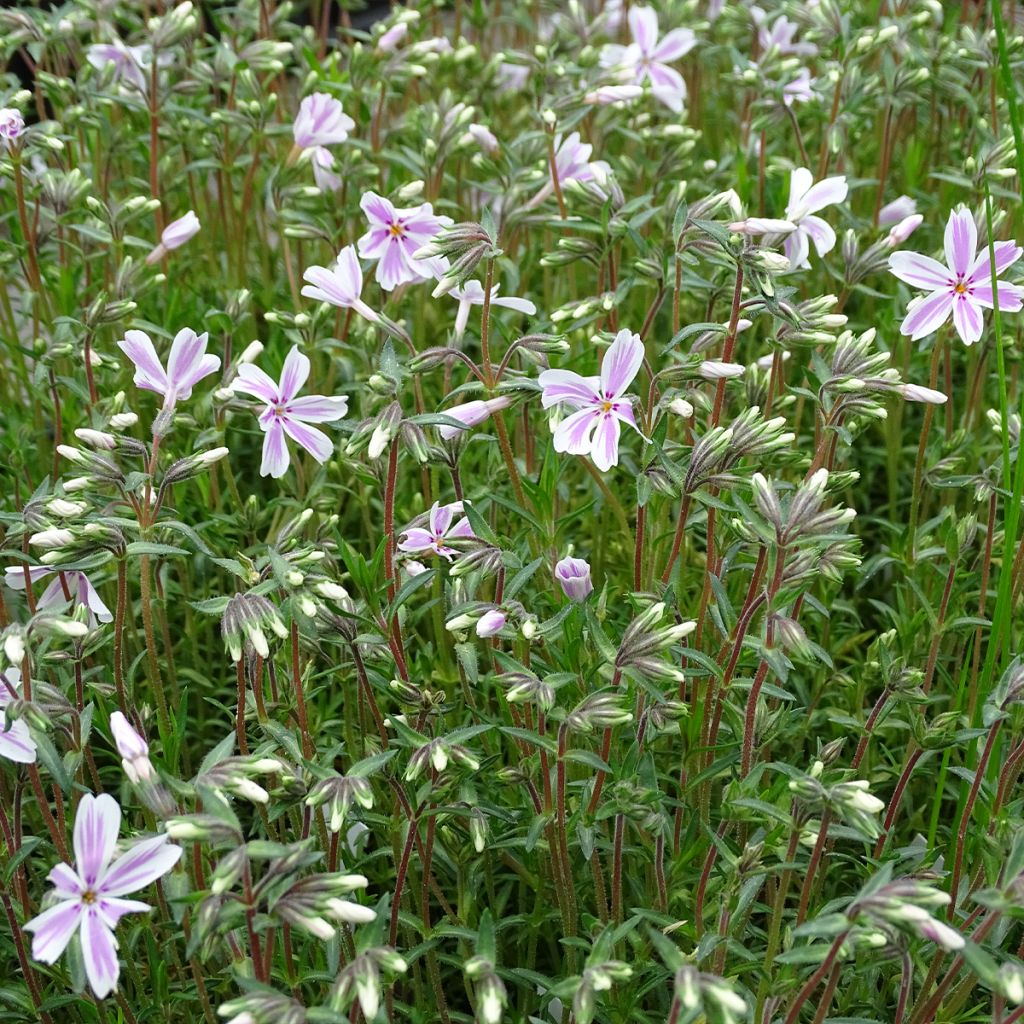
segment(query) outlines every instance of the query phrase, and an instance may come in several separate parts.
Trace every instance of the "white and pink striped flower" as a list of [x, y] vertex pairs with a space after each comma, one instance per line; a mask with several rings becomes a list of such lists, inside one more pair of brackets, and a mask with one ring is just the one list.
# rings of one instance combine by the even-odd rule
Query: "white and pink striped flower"
[[[889, 258], [890, 271], [899, 279], [928, 293], [911, 301], [900, 331], [915, 340], [933, 333], [952, 316], [954, 327], [965, 345], [972, 345], [980, 339], [983, 327], [982, 309], [993, 307], [993, 293], [989, 249], [985, 244], [979, 252], [976, 224], [969, 210], [961, 208], [950, 213], [944, 240], [946, 266], [929, 256], [905, 251], [895, 252]], [[1018, 312], [1024, 304], [1024, 289], [1011, 283], [996, 280], [999, 307], [1002, 312]], [[1022, 248], [1012, 241], [994, 242], [995, 273], [1000, 275], [1022, 256]]]
[[584, 377], [572, 371], [558, 369], [544, 371], [537, 379], [543, 390], [541, 403], [545, 409], [562, 404], [575, 410], [557, 426], [554, 432], [554, 447], [556, 451], [579, 455], [590, 455], [598, 468], [605, 471], [617, 464], [621, 422], [639, 431], [632, 410], [632, 399], [624, 394], [638, 373], [644, 359], [644, 345], [639, 335], [623, 328], [603, 356], [599, 377]]
[[426, 527], [411, 527], [405, 530], [397, 546], [401, 551], [409, 553], [429, 553], [438, 555], [450, 561], [458, 554], [457, 550], [449, 546], [448, 542], [453, 540], [473, 538], [475, 535], [468, 517], [461, 518], [456, 523], [455, 516], [462, 513], [464, 506], [461, 500], [442, 506], [435, 501], [429, 513]]
[[438, 234], [443, 227], [453, 224], [451, 218], [434, 214], [432, 204], [424, 203], [417, 207], [398, 209], [387, 199], [369, 190], [362, 197], [360, 205], [369, 223], [369, 230], [357, 242], [360, 257], [378, 261], [374, 277], [385, 291], [390, 291], [402, 284], [422, 281], [438, 277], [447, 268], [447, 262], [442, 256], [418, 261], [413, 255]]

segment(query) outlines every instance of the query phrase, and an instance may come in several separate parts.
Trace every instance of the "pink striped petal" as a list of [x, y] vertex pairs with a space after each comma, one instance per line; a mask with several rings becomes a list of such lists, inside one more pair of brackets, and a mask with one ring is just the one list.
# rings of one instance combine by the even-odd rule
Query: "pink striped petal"
[[265, 433], [262, 456], [260, 475], [275, 478], [280, 478], [286, 473], [290, 463], [284, 432], [280, 419], [275, 419]]
[[931, 257], [906, 251], [892, 253], [889, 259], [889, 270], [899, 279], [915, 287], [931, 290], [952, 287], [953, 277], [949, 269]]
[[964, 344], [969, 346], [975, 343], [980, 339], [983, 328], [983, 319], [980, 307], [967, 295], [958, 295], [953, 302], [953, 323]]
[[280, 401], [277, 383], [272, 378], [256, 365], [249, 363], [244, 363], [239, 366], [237, 376], [230, 386], [233, 391], [246, 393], [258, 398], [270, 405], [276, 405]]
[[844, 202], [848, 194], [848, 185], [845, 176], [840, 175], [822, 179], [807, 190], [802, 199], [801, 205], [806, 213], [815, 213], [828, 206]]
[[667, 63], [677, 60], [693, 49], [697, 42], [697, 38], [693, 31], [687, 28], [677, 28], [667, 33], [655, 47], [651, 54], [653, 61]]
[[334, 451], [334, 443], [329, 436], [322, 431], [289, 416], [285, 416], [281, 420], [284, 430], [291, 438], [311, 455], [318, 463], [323, 464], [330, 458]]
[[900, 332], [904, 335], [909, 335], [915, 340], [933, 333], [947, 320], [951, 312], [952, 300], [949, 290], [941, 289], [914, 301], [908, 308], [908, 313], [901, 325]]
[[121, 811], [116, 801], [106, 793], [96, 796], [87, 793], [80, 801], [75, 820], [73, 842], [78, 873], [83, 883], [90, 888], [94, 887], [104, 872], [113, 853], [121, 821]]
[[435, 536], [444, 536], [447, 532], [453, 516], [454, 510], [451, 505], [442, 506], [436, 501], [432, 507], [429, 514], [429, 524], [431, 533]]
[[287, 403], [291, 401], [301, 389], [308, 378], [310, 369], [310, 361], [307, 356], [300, 352], [297, 346], [293, 346], [286, 358], [282, 370], [278, 390], [281, 402]]
[[140, 890], [170, 871], [181, 857], [182, 851], [181, 847], [168, 843], [166, 835], [159, 835], [137, 843], [111, 864], [106, 872], [99, 880], [97, 889], [105, 897], [117, 897]]
[[975, 257], [977, 246], [977, 230], [973, 216], [965, 207], [950, 213], [944, 237], [944, 248], [948, 266], [959, 276], [967, 276]]
[[628, 15], [628, 22], [634, 43], [639, 47], [645, 56], [649, 56], [657, 45], [658, 35], [658, 19], [657, 14], [651, 7], [637, 6], [631, 6]]
[[147, 334], [139, 330], [126, 330], [124, 339], [118, 342], [118, 346], [134, 364], [136, 368], [134, 379], [136, 386], [164, 394], [169, 388], [167, 376], [157, 355], [152, 341]]
[[584, 408], [574, 413], [560, 423], [553, 436], [554, 451], [578, 455], [588, 454], [591, 450], [591, 438], [601, 416], [600, 412], [593, 408]]
[[618, 463], [618, 448], [620, 433], [619, 418], [611, 414], [605, 414], [601, 419], [594, 434], [591, 454], [595, 465], [601, 470], [605, 472]]
[[295, 398], [289, 403], [287, 411], [290, 417], [306, 422], [329, 422], [344, 418], [348, 410], [348, 398], [344, 396], [329, 397], [320, 395], [311, 395]]
[[[1001, 312], [1015, 312], [1020, 311], [1024, 297], [1024, 290], [1019, 286], [1004, 282], [997, 282], [998, 288], [999, 307]], [[986, 308], [993, 308], [993, 293], [990, 285], [976, 285], [971, 289], [970, 298], [977, 304]]]
[[67, 900], [59, 903], [40, 914], [24, 925], [25, 930], [33, 934], [32, 955], [35, 960], [48, 964], [54, 963], [63, 953], [79, 925], [82, 914], [82, 904], [77, 900]]
[[30, 764], [36, 762], [36, 745], [25, 722], [19, 719], [11, 722], [8, 727], [5, 718], [4, 713], [0, 710], [0, 757], [19, 764]]
[[645, 352], [643, 343], [639, 335], [625, 329], [619, 331], [602, 359], [600, 379], [604, 399], [610, 399], [620, 396], [625, 392], [636, 376], [643, 362]]
[[97, 904], [104, 922], [111, 928], [115, 927], [119, 920], [127, 914], [148, 912], [153, 908], [148, 904], [140, 901], [117, 898], [103, 897]]
[[389, 228], [397, 219], [395, 208], [391, 202], [385, 198], [372, 191], [368, 191], [361, 196], [360, 207], [373, 228]]
[[575, 407], [597, 403], [601, 400], [599, 392], [600, 377], [584, 377], [572, 371], [557, 369], [542, 372], [537, 379], [543, 390], [542, 397], [542, 408], [549, 408], [557, 404], [564, 402]]
[[[995, 265], [996, 277], [1000, 276], [1005, 270], [1020, 258], [1024, 250], [1013, 241], [1000, 241], [994, 243]], [[989, 280], [991, 276], [991, 266], [989, 250], [987, 245], [982, 247], [972, 265], [968, 276], [972, 280]]]
[[87, 909], [82, 919], [81, 930], [82, 953], [86, 972], [91, 988], [98, 998], [105, 998], [116, 986], [119, 974], [119, 963], [117, 957], [117, 943], [112, 930], [103, 920], [99, 908], [95, 904]]
[[836, 235], [834, 230], [826, 221], [816, 216], [809, 215], [802, 219], [800, 226], [809, 236], [814, 245], [819, 257], [823, 257], [833, 249], [836, 243]]
[[410, 552], [417, 552], [429, 549], [433, 547], [433, 537], [429, 531], [421, 528], [412, 528], [405, 531], [403, 538], [398, 542], [397, 546], [400, 550]]
[[57, 895], [64, 899], [71, 899], [80, 896], [85, 888], [80, 878], [71, 866], [65, 863], [57, 863], [47, 876]]

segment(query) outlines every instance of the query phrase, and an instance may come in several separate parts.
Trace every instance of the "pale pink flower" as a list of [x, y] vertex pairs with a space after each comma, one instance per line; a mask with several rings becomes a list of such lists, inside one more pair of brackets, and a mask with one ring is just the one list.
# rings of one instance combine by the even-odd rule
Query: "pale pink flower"
[[190, 210], [184, 216], [173, 221], [166, 226], [161, 234], [161, 241], [149, 254], [146, 259], [147, 264], [153, 264], [162, 259], [167, 252], [179, 248], [198, 233], [201, 227], [200, 223], [194, 211]]
[[[594, 182], [599, 188], [611, 171], [609, 164], [604, 160], [594, 161], [589, 160], [594, 149], [590, 143], [582, 143], [579, 132], [574, 131], [563, 140], [560, 135], [555, 138], [556, 153], [555, 158], [555, 167], [559, 185], [563, 186], [569, 181], [577, 181], [583, 183]], [[554, 186], [550, 178], [536, 195], [527, 204], [528, 209], [534, 208], [554, 193]]]
[[770, 24], [764, 11], [758, 7], [753, 7], [750, 12], [758, 29], [759, 47], [762, 55], [772, 52], [781, 55], [814, 56], [818, 51], [817, 45], [807, 42], [796, 42], [794, 37], [799, 30], [799, 25], [784, 16], [779, 16]]
[[[463, 337], [472, 306], [483, 306], [485, 294], [482, 283], [478, 280], [472, 279], [450, 289], [448, 293], [459, 301], [459, 308], [456, 316], [455, 334], [458, 339]], [[500, 284], [495, 284], [491, 291], [491, 305], [511, 309], [532, 316], [536, 314], [536, 306], [531, 300], [515, 297], [499, 297]]]
[[157, 355], [152, 340], [144, 331], [128, 330], [118, 346], [135, 365], [134, 383], [137, 387], [155, 392], [164, 396], [164, 408], [172, 408], [178, 399], [188, 399], [195, 384], [220, 368], [221, 361], [218, 356], [206, 353], [208, 333], [198, 335], [190, 328], [184, 328], [175, 335], [169, 354], [166, 372]]
[[501, 631], [506, 623], [506, 614], [497, 608], [491, 608], [479, 617], [475, 625], [475, 631], [478, 637], [485, 638], [493, 636]]
[[293, 124], [293, 134], [295, 145], [302, 149], [327, 146], [343, 142], [347, 139], [349, 133], [355, 126], [355, 122], [343, 112], [342, 104], [335, 98], [325, 93], [318, 92], [305, 97], [301, 102], [299, 111]]
[[578, 559], [567, 555], [555, 565], [554, 576], [567, 598], [576, 603], [582, 603], [593, 590], [593, 584], [591, 578], [591, 568], [588, 562], [582, 559]]
[[350, 245], [342, 249], [334, 266], [330, 269], [320, 266], [311, 266], [304, 272], [303, 280], [309, 283], [300, 290], [303, 296], [341, 308], [350, 308], [370, 322], [377, 322], [381, 318], [360, 297], [363, 285], [363, 277], [355, 247]]
[[799, 68], [796, 77], [783, 86], [783, 101], [786, 106], [791, 106], [795, 102], [807, 102], [814, 97], [809, 70], [805, 68]]
[[[127, 83], [144, 93], [148, 90], [148, 66], [151, 55], [150, 45], [129, 46], [116, 38], [110, 43], [93, 44], [87, 48], [86, 55], [89, 64], [102, 73], [112, 66], [112, 79], [114, 83]], [[166, 63], [170, 55], [165, 55], [157, 63]]]
[[[899, 279], [929, 293], [913, 300], [901, 325], [901, 333], [915, 340], [933, 333], [952, 316], [954, 325], [964, 344], [971, 345], [980, 339], [983, 327], [982, 309], [994, 306], [989, 250], [986, 244], [978, 251], [977, 229], [971, 211], [961, 208], [951, 212], [945, 232], [945, 265], [930, 257], [906, 251], [895, 252], [889, 258], [890, 271]], [[1018, 312], [1024, 304], [1024, 289], [1010, 283], [996, 280], [997, 296], [1001, 312]], [[1012, 241], [994, 242], [995, 274], [1000, 275], [1022, 256], [1022, 248]]]
[[427, 528], [411, 527], [404, 532], [397, 546], [402, 552], [413, 553], [425, 552], [438, 555], [451, 561], [458, 551], [447, 544], [450, 540], [473, 538], [475, 535], [468, 517], [463, 518], [455, 522], [454, 516], [463, 512], [463, 502], [459, 501], [442, 506], [435, 502], [428, 515]]
[[114, 928], [125, 914], [149, 911], [150, 905], [122, 897], [148, 886], [173, 868], [181, 856], [182, 848], [169, 844], [167, 835], [158, 835], [135, 844], [115, 859], [115, 849], [121, 822], [121, 809], [110, 795], [85, 794], [79, 803], [76, 814], [73, 841], [76, 866], [62, 863], [52, 869], [49, 878], [58, 901], [26, 924], [24, 929], [33, 934], [32, 956], [41, 963], [52, 964], [61, 956], [75, 933], [79, 933], [86, 976], [95, 995], [102, 999], [116, 988], [120, 969]]
[[[81, 606], [88, 609], [90, 623], [112, 621], [113, 616], [84, 572], [69, 569], [62, 574], [71, 596], [73, 606]], [[65, 605], [67, 600], [60, 576], [52, 568], [36, 566], [28, 569], [31, 583], [53, 576], [52, 580], [35, 602], [38, 609]], [[24, 567], [20, 565], [5, 568], [5, 584], [14, 590], [24, 590], [26, 585]]]
[[458, 427], [446, 425], [438, 425], [438, 433], [444, 440], [450, 440], [462, 432], [485, 421], [493, 413], [508, 407], [511, 403], [511, 398], [507, 396], [501, 396], [492, 399], [477, 400], [440, 410], [441, 415], [456, 419], [463, 423], [464, 427]]
[[21, 764], [35, 763], [36, 757], [36, 744], [32, 737], [26, 722], [21, 719], [14, 719], [8, 724], [6, 716], [6, 705], [19, 697], [18, 689], [21, 681], [20, 671], [16, 668], [8, 668], [4, 673], [0, 673], [0, 757]]
[[604, 472], [618, 463], [620, 423], [624, 422], [638, 431], [632, 409], [632, 399], [624, 394], [640, 370], [644, 356], [644, 346], [639, 336], [624, 328], [616, 336], [612, 344], [603, 355], [599, 377], [584, 377], [572, 371], [558, 369], [544, 371], [538, 378], [542, 391], [542, 407], [548, 408], [562, 403], [575, 410], [554, 430], [554, 447], [556, 451], [579, 455], [591, 455], [596, 466]]
[[916, 200], [906, 195], [901, 195], [895, 200], [883, 206], [879, 213], [878, 224], [881, 227], [893, 225], [909, 217], [917, 212]]
[[845, 176], [828, 177], [814, 184], [812, 172], [806, 168], [800, 167], [792, 170], [789, 199], [784, 218], [795, 225], [795, 230], [787, 235], [784, 248], [792, 269], [809, 266], [808, 258], [810, 242], [813, 242], [818, 255], [822, 257], [832, 250], [836, 243], [836, 234], [831, 226], [815, 214], [824, 208], [845, 201], [848, 193], [848, 186]]
[[497, 154], [500, 148], [498, 140], [492, 131], [485, 125], [476, 123], [470, 123], [467, 128], [467, 133], [476, 143], [482, 150], [492, 156]]
[[332, 171], [335, 161], [333, 154], [324, 147], [313, 147], [307, 151], [310, 155], [309, 159], [313, 170], [314, 179], [317, 186], [322, 192], [333, 192], [338, 190], [342, 183], [340, 176]]
[[681, 74], [669, 65], [693, 49], [697, 42], [695, 34], [690, 29], [678, 28], [671, 31], [658, 41], [658, 15], [652, 7], [634, 6], [629, 9], [628, 19], [633, 41], [629, 46], [610, 44], [603, 48], [600, 59], [604, 68], [615, 68], [627, 73], [640, 85], [649, 80], [654, 97], [675, 112], [681, 112], [686, 95], [686, 86]]
[[25, 132], [25, 124], [22, 114], [15, 108], [1, 108], [0, 113], [0, 138], [8, 147], [18, 138]]
[[434, 215], [431, 203], [424, 203], [417, 207], [398, 209], [387, 199], [369, 190], [362, 197], [360, 205], [369, 223], [369, 231], [358, 240], [358, 250], [361, 258], [378, 260], [375, 278], [385, 291], [390, 291], [402, 284], [440, 277], [448, 262], [438, 257], [425, 260], [416, 260], [413, 255], [438, 234], [442, 228], [452, 223], [451, 217]]
[[148, 743], [132, 726], [124, 714], [119, 710], [112, 713], [110, 720], [111, 731], [119, 754], [122, 758], [122, 766], [130, 781], [136, 784], [149, 781], [154, 777], [154, 770], [148, 756], [149, 750]]
[[886, 238], [886, 246], [894, 248], [904, 243], [923, 221], [923, 216], [919, 214], [911, 214], [892, 226]]
[[375, 48], [377, 53], [382, 54], [393, 52], [401, 43], [405, 38], [408, 32], [408, 24], [403, 21], [393, 26], [385, 31], [378, 40]]
[[299, 391], [307, 381], [310, 369], [310, 360], [295, 345], [286, 357], [279, 382], [275, 382], [263, 370], [251, 363], [241, 365], [231, 386], [234, 391], [250, 394], [267, 404], [259, 419], [260, 426], [265, 433], [260, 474], [280, 479], [287, 471], [290, 461], [285, 435], [289, 437], [307, 451], [320, 464], [324, 464], [334, 451], [334, 444], [329, 436], [308, 424], [335, 421], [344, 417], [348, 409], [348, 397], [328, 397], [320, 395], [297, 396]]

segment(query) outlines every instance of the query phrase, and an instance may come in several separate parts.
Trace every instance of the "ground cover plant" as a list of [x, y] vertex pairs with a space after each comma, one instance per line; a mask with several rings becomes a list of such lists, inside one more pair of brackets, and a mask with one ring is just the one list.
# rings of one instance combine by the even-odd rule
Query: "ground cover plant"
[[1024, 13], [1018, 4], [927, 0], [420, 2], [362, 14], [350, 3], [77, 1], [0, 10], [0, 552], [0, 1014], [47, 1024], [430, 1022], [625, 1024], [1018, 1021], [1024, 1019], [1024, 614], [1022, 252]]

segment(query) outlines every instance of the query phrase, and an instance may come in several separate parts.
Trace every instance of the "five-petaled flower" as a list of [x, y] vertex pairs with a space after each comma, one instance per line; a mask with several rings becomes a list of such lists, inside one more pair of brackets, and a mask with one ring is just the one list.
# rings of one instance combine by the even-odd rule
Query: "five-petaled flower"
[[65, 863], [58, 864], [49, 874], [58, 902], [26, 924], [25, 929], [33, 934], [32, 956], [43, 963], [52, 964], [59, 958], [77, 931], [80, 937], [82, 957], [89, 982], [96, 997], [103, 998], [115, 989], [119, 975], [118, 946], [113, 930], [123, 915], [151, 910], [149, 904], [121, 898], [146, 887], [172, 869], [182, 854], [181, 848], [170, 844], [166, 835], [159, 835], [139, 842], [115, 860], [114, 853], [121, 822], [121, 809], [111, 796], [86, 794], [79, 803], [74, 828], [75, 867]]
[[466, 539], [475, 537], [470, 521], [467, 516], [454, 523], [455, 515], [463, 512], [463, 502], [458, 501], [442, 506], [436, 501], [429, 512], [427, 528], [411, 527], [404, 532], [397, 546], [401, 550], [408, 553], [427, 552], [439, 555], [451, 561], [458, 552], [455, 548], [450, 547], [447, 542], [456, 539]]
[[357, 242], [361, 258], [378, 260], [375, 278], [385, 291], [390, 291], [402, 284], [426, 280], [440, 276], [447, 267], [447, 261], [440, 256], [418, 261], [414, 256], [416, 252], [439, 233], [442, 228], [452, 224], [451, 218], [434, 214], [431, 203], [424, 203], [417, 207], [398, 209], [387, 199], [371, 191], [363, 194], [360, 205], [369, 223], [369, 229]]
[[[114, 617], [84, 572], [72, 570], [66, 570], [59, 574], [49, 567], [36, 566], [28, 569], [29, 580], [32, 584], [53, 574], [54, 578], [36, 600], [37, 610], [53, 606], [62, 606], [67, 603], [69, 594], [72, 605], [86, 607], [89, 611], [89, 622], [110, 622]], [[26, 586], [26, 575], [24, 565], [6, 567], [4, 583], [13, 589], [24, 590]]]
[[822, 257], [832, 250], [836, 243], [836, 234], [831, 226], [815, 214], [827, 206], [845, 201], [848, 193], [848, 186], [845, 176], [828, 177], [814, 184], [812, 172], [806, 168], [800, 167], [793, 170], [791, 175], [789, 200], [784, 218], [795, 226], [785, 238], [784, 251], [790, 262], [790, 269], [809, 267], [808, 257], [810, 242], [814, 243], [818, 255]]
[[296, 348], [292, 348], [285, 360], [279, 382], [275, 383], [263, 370], [251, 363], [241, 365], [231, 386], [234, 391], [250, 394], [266, 403], [266, 407], [259, 417], [259, 424], [265, 433], [260, 474], [278, 478], [287, 472], [290, 461], [285, 435], [290, 437], [323, 465], [334, 451], [334, 443], [326, 434], [307, 424], [335, 421], [344, 417], [348, 409], [348, 399], [344, 396], [329, 397], [320, 395], [297, 396], [309, 376], [310, 360]]
[[[952, 315], [954, 326], [965, 345], [972, 345], [980, 339], [983, 326], [982, 308], [993, 308], [992, 275], [988, 245], [978, 251], [977, 229], [971, 212], [962, 208], [951, 212], [945, 231], [944, 244], [946, 265], [928, 256], [905, 251], [895, 252], [889, 258], [890, 269], [897, 278], [917, 288], [926, 289], [929, 294], [913, 299], [900, 329], [901, 333], [915, 340], [933, 333]], [[1017, 313], [1024, 303], [1024, 288], [997, 279], [997, 295], [1000, 311]], [[1021, 257], [1022, 249], [1012, 241], [994, 242], [995, 275], [1001, 274]]]
[[[555, 171], [560, 187], [570, 181], [584, 183], [593, 182], [599, 191], [611, 170], [610, 165], [604, 160], [590, 161], [593, 150], [592, 144], [582, 142], [579, 132], [574, 131], [565, 138], [557, 135], [554, 142], [556, 148], [555, 161]], [[528, 210], [534, 208], [554, 193], [554, 185], [550, 178], [539, 191], [526, 205]]]
[[341, 250], [333, 267], [311, 266], [303, 273], [303, 280], [309, 282], [300, 290], [303, 296], [343, 308], [350, 308], [370, 322], [377, 322], [380, 318], [360, 297], [363, 285], [363, 277], [355, 247], [350, 245]]
[[16, 668], [8, 668], [4, 673], [0, 673], [0, 756], [16, 763], [34, 763], [36, 759], [36, 744], [25, 721], [18, 719], [7, 721], [6, 707], [11, 701], [19, 699], [18, 688], [21, 680], [20, 671]]
[[198, 335], [189, 328], [182, 328], [174, 338], [169, 355], [166, 372], [160, 361], [150, 337], [141, 330], [126, 330], [124, 339], [116, 343], [136, 366], [134, 381], [139, 388], [153, 391], [164, 396], [164, 408], [173, 408], [177, 400], [189, 398], [193, 387], [201, 380], [219, 369], [222, 362], [218, 356], [206, 353], [208, 333]]
[[644, 356], [644, 347], [640, 336], [624, 329], [619, 331], [603, 358], [599, 377], [584, 377], [572, 371], [558, 369], [544, 371], [537, 379], [543, 390], [542, 403], [544, 408], [565, 404], [576, 410], [559, 424], [554, 433], [555, 451], [581, 455], [591, 455], [596, 466], [604, 472], [617, 464], [621, 421], [638, 430], [632, 410], [632, 400], [624, 394], [641, 367]]
[[[456, 317], [455, 332], [456, 338], [461, 338], [467, 325], [472, 306], [483, 305], [485, 294], [483, 286], [479, 280], [472, 279], [450, 289], [449, 294], [459, 301], [459, 307]], [[531, 300], [515, 297], [499, 297], [500, 284], [495, 284], [491, 290], [490, 305], [512, 309], [530, 316], [536, 315], [536, 306]]]
[[638, 85], [650, 80], [653, 95], [674, 112], [681, 112], [687, 92], [684, 78], [669, 64], [687, 54], [697, 44], [696, 36], [688, 28], [678, 28], [669, 32], [659, 42], [657, 13], [650, 7], [635, 6], [629, 9], [628, 19], [633, 41], [629, 46], [610, 44], [603, 48], [600, 59], [603, 67], [618, 69], [632, 77]]
[[343, 112], [342, 104], [335, 98], [325, 93], [318, 92], [307, 96], [301, 101], [299, 111], [293, 124], [293, 136], [295, 145], [301, 149], [326, 146], [343, 142], [348, 138], [348, 134], [355, 126], [355, 122]]

